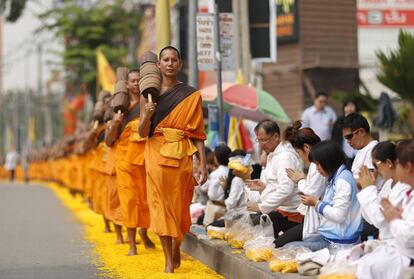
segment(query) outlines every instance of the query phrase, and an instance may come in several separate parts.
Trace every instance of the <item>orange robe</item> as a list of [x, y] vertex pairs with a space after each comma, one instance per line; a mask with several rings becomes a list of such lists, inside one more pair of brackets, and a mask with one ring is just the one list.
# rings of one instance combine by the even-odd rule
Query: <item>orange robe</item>
[[[183, 99], [155, 128], [154, 135], [147, 140], [145, 155], [147, 178], [147, 186], [148, 202], [150, 210], [151, 222], [150, 230], [161, 236], [170, 236], [181, 240], [184, 233], [188, 232], [191, 224], [189, 208], [196, 182], [193, 176], [192, 161], [192, 155], [197, 151], [191, 139], [197, 139], [204, 140], [205, 136], [202, 109], [202, 104], [200, 92], [198, 91]], [[172, 128], [173, 133], [183, 133], [184, 137], [180, 140], [167, 137], [165, 128]], [[174, 150], [182, 154], [173, 159], [174, 155], [169, 153]]]
[[114, 224], [121, 225], [123, 224], [123, 217], [119, 199], [116, 178], [115, 167], [116, 145], [115, 143], [111, 148], [106, 147], [106, 152], [104, 156], [105, 168], [104, 168], [106, 175], [107, 196], [106, 207], [104, 210], [106, 216], [108, 220], [112, 221]]
[[116, 172], [118, 193], [122, 210], [123, 220], [123, 225], [128, 228], [148, 228], [150, 223], [146, 187], [146, 178], [144, 160], [145, 143], [146, 139], [140, 138], [138, 133], [139, 117], [128, 122], [118, 138], [116, 150]]
[[93, 209], [96, 213], [104, 215], [104, 211], [106, 200], [107, 193], [106, 182], [106, 176], [104, 170], [105, 166], [104, 162], [104, 158], [106, 146], [103, 140], [96, 147], [93, 153], [93, 161], [92, 159], [93, 164], [90, 173], [92, 181], [92, 199]]

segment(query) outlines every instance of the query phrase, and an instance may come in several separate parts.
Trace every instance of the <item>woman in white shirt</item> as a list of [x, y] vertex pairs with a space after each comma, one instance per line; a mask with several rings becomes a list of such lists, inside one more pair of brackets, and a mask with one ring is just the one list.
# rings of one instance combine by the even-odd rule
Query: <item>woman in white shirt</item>
[[[327, 182], [327, 179], [318, 172], [315, 163], [309, 162], [309, 154], [312, 147], [321, 141], [318, 135], [310, 128], [301, 128], [301, 121], [296, 121], [293, 125], [285, 130], [285, 140], [289, 141], [302, 160], [309, 165], [309, 168], [307, 176], [301, 171], [290, 169], [286, 170], [288, 175], [291, 180], [298, 184], [299, 191], [304, 194], [313, 196], [320, 198], [325, 190]], [[319, 215], [315, 208], [313, 207], [300, 204], [297, 210], [304, 216], [304, 222], [286, 231], [286, 232], [275, 240], [275, 247], [281, 247], [289, 242], [296, 241], [300, 241], [318, 233], [319, 221]]]
[[392, 239], [392, 235], [390, 231], [390, 226], [382, 214], [380, 202], [382, 198], [388, 198], [392, 205], [396, 207], [401, 208], [403, 200], [406, 196], [406, 192], [412, 188], [408, 185], [397, 181], [396, 162], [397, 157], [396, 152], [396, 145], [388, 141], [377, 143], [377, 145], [372, 149], [372, 164], [385, 182], [382, 187], [379, 193], [375, 184], [376, 180], [375, 174], [365, 166], [361, 167], [360, 172], [360, 177], [358, 181], [362, 189], [357, 195], [359, 201], [361, 206], [361, 213], [365, 220], [379, 229], [379, 239], [386, 240]]

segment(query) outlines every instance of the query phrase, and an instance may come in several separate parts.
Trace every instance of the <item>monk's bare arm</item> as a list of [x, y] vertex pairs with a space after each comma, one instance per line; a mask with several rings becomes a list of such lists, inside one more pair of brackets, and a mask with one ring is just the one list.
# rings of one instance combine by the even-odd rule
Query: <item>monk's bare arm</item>
[[[108, 120], [105, 132], [105, 142], [107, 146], [112, 146], [118, 137], [118, 132], [121, 121], [115, 121], [115, 119], [114, 119], [109, 121]], [[115, 118], [115, 116], [113, 117]]]
[[197, 156], [199, 160], [199, 182], [198, 180], [199, 185], [201, 185], [205, 183], [207, 179], [208, 174], [207, 169], [207, 165], [205, 153], [205, 149], [204, 140], [194, 139], [194, 143], [198, 151]]
[[139, 133], [141, 137], [147, 137], [149, 134], [150, 130], [151, 118], [155, 110], [155, 108], [156, 104], [151, 102], [152, 103], [147, 103], [145, 98], [141, 95], [140, 102], [140, 116]]

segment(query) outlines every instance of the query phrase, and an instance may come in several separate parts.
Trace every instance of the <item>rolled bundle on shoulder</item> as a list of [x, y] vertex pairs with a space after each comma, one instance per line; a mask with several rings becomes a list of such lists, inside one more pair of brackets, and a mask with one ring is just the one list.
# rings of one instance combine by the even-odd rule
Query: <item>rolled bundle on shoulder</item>
[[140, 90], [144, 97], [148, 99], [151, 102], [157, 99], [159, 95], [161, 87], [161, 74], [160, 70], [156, 64], [158, 60], [157, 55], [150, 51], [144, 53], [141, 57], [139, 61], [141, 66], [140, 67], [140, 80], [139, 82]]
[[112, 107], [114, 112], [118, 113], [119, 112], [126, 113], [128, 109], [129, 103], [129, 97], [127, 88], [128, 68], [124, 67], [118, 67], [116, 72], [116, 76], [117, 78], [114, 91], [114, 95], [111, 103], [111, 107]]

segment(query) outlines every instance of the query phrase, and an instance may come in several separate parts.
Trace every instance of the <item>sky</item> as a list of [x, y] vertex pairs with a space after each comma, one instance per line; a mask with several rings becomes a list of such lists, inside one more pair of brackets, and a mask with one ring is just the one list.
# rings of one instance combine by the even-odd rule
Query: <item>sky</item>
[[5, 92], [11, 89], [26, 89], [30, 88], [37, 89], [39, 76], [38, 65], [38, 57], [37, 46], [41, 41], [43, 50], [42, 63], [43, 67], [42, 72], [43, 87], [50, 76], [51, 70], [57, 67], [49, 64], [48, 61], [54, 61], [59, 62], [59, 58], [50, 52], [53, 50], [62, 50], [62, 46], [57, 39], [55, 39], [52, 33], [48, 32], [41, 35], [34, 35], [33, 33], [41, 24], [36, 15], [51, 6], [53, 0], [41, 0], [39, 1], [28, 1], [23, 14], [16, 23], [11, 23], [5, 22], [3, 26], [3, 49], [4, 65], [3, 80]]

